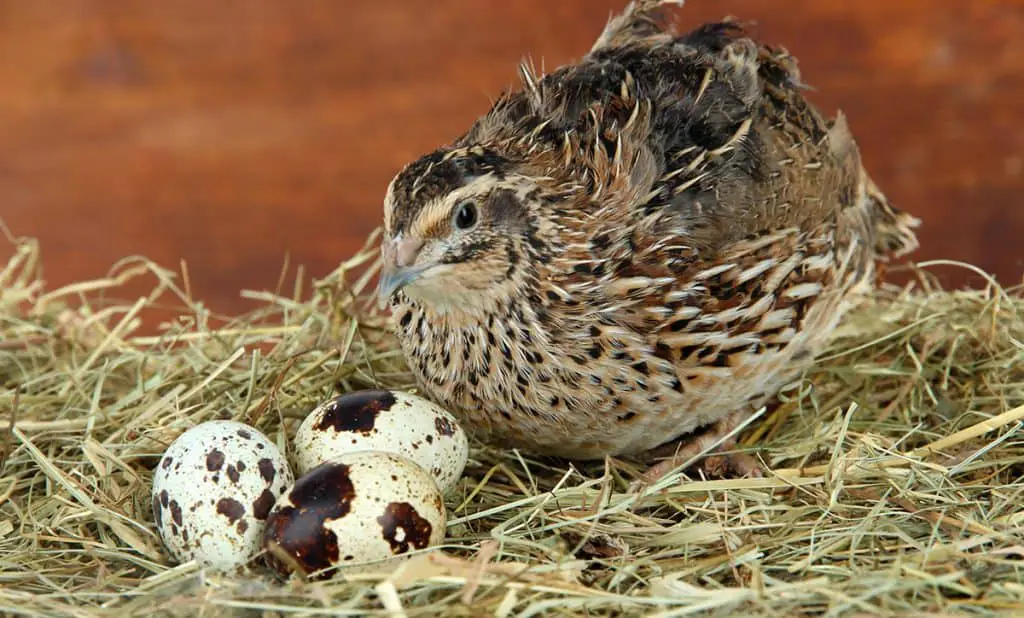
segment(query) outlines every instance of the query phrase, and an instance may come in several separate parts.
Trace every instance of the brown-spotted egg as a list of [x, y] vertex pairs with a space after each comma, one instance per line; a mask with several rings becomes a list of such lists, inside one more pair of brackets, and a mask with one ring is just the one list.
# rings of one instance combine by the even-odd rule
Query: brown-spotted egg
[[251, 426], [237, 421], [207, 421], [182, 433], [166, 450], [156, 467], [152, 483], [152, 508], [157, 530], [167, 550], [176, 561], [183, 562], [193, 559], [201, 566], [221, 571], [232, 571], [246, 564], [260, 551], [264, 522], [277, 499], [293, 482], [293, 476], [285, 458], [271, 440]]
[[322, 404], [310, 413], [299, 426], [293, 439], [294, 460], [297, 474], [302, 475], [327, 460], [345, 453], [373, 450], [394, 452], [414, 461], [432, 475], [443, 493], [447, 493], [457, 482], [465, 469], [468, 455], [468, 440], [465, 432], [450, 413], [424, 398], [403, 391], [365, 390], [345, 394]]
[[321, 464], [296, 480], [294, 486], [281, 496], [270, 513], [264, 532], [264, 546], [267, 550], [268, 563], [284, 575], [293, 571], [317, 579], [331, 576], [335, 568], [353, 567], [391, 559], [441, 543], [445, 537], [446, 513], [441, 494], [431, 476], [414, 462], [397, 454], [377, 451], [346, 454]]

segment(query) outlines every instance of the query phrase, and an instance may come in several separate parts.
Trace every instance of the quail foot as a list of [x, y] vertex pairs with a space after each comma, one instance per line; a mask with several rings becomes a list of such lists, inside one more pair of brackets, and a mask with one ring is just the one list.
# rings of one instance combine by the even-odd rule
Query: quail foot
[[826, 119], [805, 98], [796, 62], [784, 50], [758, 43], [733, 21], [706, 24], [680, 34], [670, 25], [668, 1], [638, 1], [610, 20], [590, 51], [577, 62], [540, 76], [524, 62], [519, 87], [503, 94], [465, 133], [404, 167], [389, 184], [384, 201], [384, 268], [378, 292], [388, 303], [404, 356], [424, 393], [457, 415], [468, 430], [495, 444], [573, 460], [644, 455], [667, 443], [680, 454], [650, 470], [655, 476], [699, 453], [745, 420], [813, 360], [848, 307], [873, 285], [877, 264], [915, 249], [917, 220], [893, 207], [868, 176], [844, 116]]

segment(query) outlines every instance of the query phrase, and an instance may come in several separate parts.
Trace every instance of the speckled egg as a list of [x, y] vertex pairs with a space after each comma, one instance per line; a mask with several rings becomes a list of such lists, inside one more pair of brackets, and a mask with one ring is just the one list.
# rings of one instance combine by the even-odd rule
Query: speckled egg
[[393, 452], [412, 460], [431, 473], [444, 494], [453, 488], [465, 469], [469, 450], [467, 435], [450, 413], [424, 398], [403, 391], [367, 390], [345, 394], [320, 405], [303, 420], [293, 439], [296, 472], [301, 475], [323, 462], [345, 453], [373, 450]]
[[402, 557], [410, 552], [440, 544], [445, 537], [446, 513], [441, 494], [431, 476], [417, 464], [397, 454], [379, 451], [366, 451], [346, 454], [318, 465], [295, 482], [294, 486], [281, 497], [271, 511], [264, 532], [264, 545], [268, 553], [268, 563], [283, 574], [294, 571], [315, 579], [330, 577], [338, 568], [353, 567]]
[[265, 520], [277, 499], [293, 482], [294, 478], [285, 458], [272, 441], [253, 427], [234, 421], [209, 421], [185, 431], [167, 449], [155, 469], [152, 485], [153, 515], [159, 535], [172, 557], [180, 563], [193, 559], [201, 566], [221, 571], [235, 570], [247, 563], [260, 551]]

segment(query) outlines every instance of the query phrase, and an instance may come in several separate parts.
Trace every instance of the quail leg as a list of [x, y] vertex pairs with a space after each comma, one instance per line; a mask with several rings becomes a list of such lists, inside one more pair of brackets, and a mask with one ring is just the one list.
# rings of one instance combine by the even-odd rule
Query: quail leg
[[758, 461], [749, 454], [724, 452], [736, 447], [735, 436], [728, 438], [712, 449], [712, 445], [731, 432], [750, 415], [746, 410], [730, 414], [698, 435], [687, 435], [660, 447], [652, 455], [672, 448], [671, 454], [665, 459], [649, 467], [640, 477], [640, 483], [652, 484], [681, 465], [702, 453], [708, 454], [693, 466], [709, 477], [763, 477], [763, 471]]

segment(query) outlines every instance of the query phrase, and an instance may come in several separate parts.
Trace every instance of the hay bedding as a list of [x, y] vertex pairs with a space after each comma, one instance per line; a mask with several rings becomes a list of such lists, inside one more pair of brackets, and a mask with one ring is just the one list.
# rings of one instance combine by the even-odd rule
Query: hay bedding
[[[36, 242], [19, 238], [0, 280], [0, 612], [72, 616], [178, 614], [182, 615], [601, 616], [1003, 615], [1024, 613], [1024, 480], [1024, 407], [1024, 298], [1017, 290], [941, 291], [922, 272], [913, 288], [884, 290], [852, 314], [819, 365], [744, 431], [744, 440], [776, 472], [763, 479], [706, 480], [674, 475], [638, 492], [628, 490], [640, 466], [620, 460], [580, 467], [475, 445], [467, 473], [450, 504], [450, 528], [445, 551], [421, 554], [408, 562], [327, 582], [276, 581], [261, 570], [248, 577], [222, 577], [167, 564], [150, 521], [149, 478], [162, 449], [193, 423], [228, 417], [254, 424], [283, 444], [285, 435], [313, 405], [337, 392], [377, 385], [412, 387], [401, 360], [368, 299], [375, 255], [369, 247], [307, 292], [247, 293], [261, 308], [232, 320], [217, 320], [189, 293], [187, 279], [140, 258], [119, 262], [107, 278], [48, 291], [37, 275], [40, 256]], [[150, 336], [139, 331], [140, 317], [170, 298], [180, 314]], [[130, 303], [116, 300], [121, 284], [146, 280], [153, 292]]]

